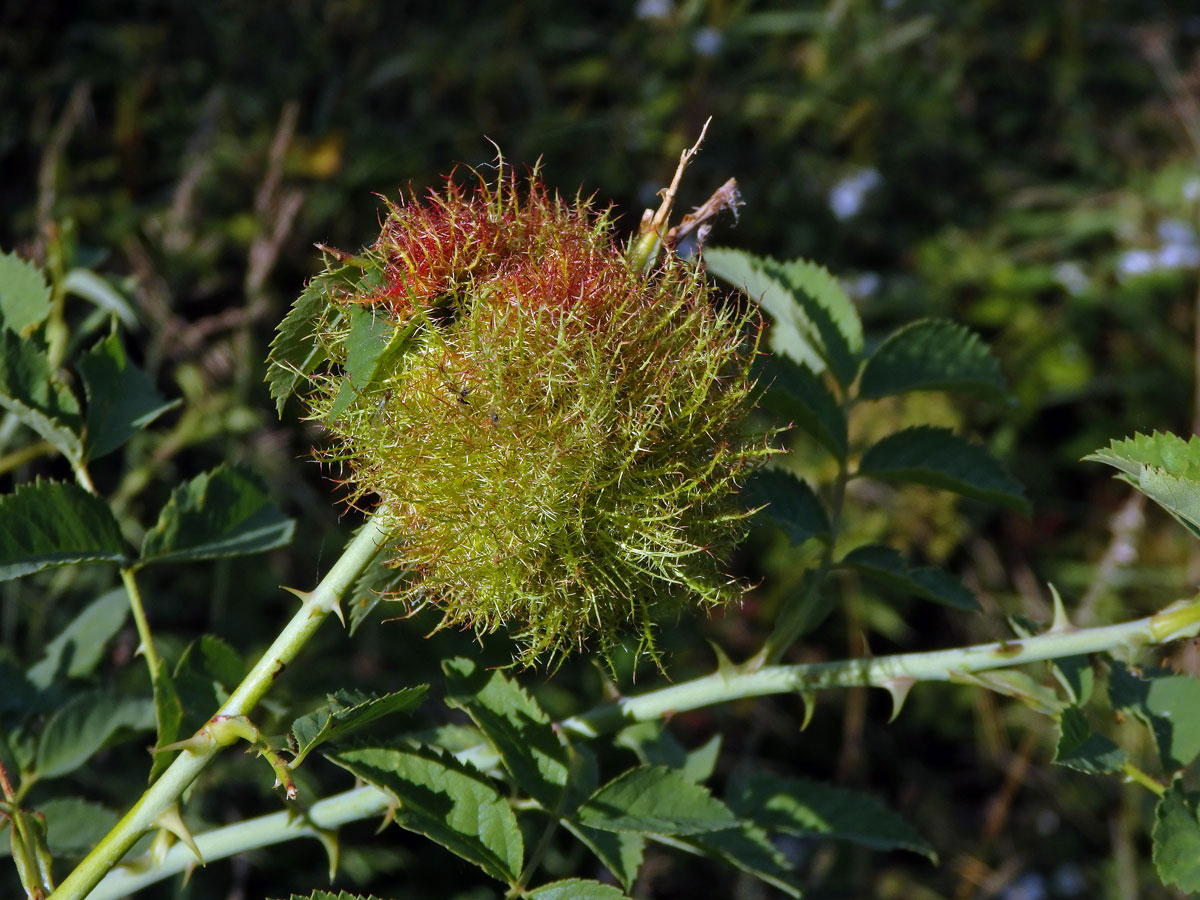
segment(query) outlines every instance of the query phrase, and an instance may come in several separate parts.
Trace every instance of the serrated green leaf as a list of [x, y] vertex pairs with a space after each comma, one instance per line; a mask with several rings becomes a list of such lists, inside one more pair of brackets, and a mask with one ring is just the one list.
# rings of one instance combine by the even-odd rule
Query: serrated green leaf
[[791, 897], [798, 898], [802, 896], [802, 887], [793, 875], [792, 869], [783, 853], [772, 844], [767, 834], [763, 829], [743, 823], [741, 827], [687, 838], [686, 842], [692, 844], [706, 856], [724, 861], [774, 887]]
[[223, 704], [231, 692], [245, 677], [248, 667], [240, 655], [224, 640], [214, 635], [203, 635], [185, 648], [172, 674], [172, 681], [188, 724], [184, 731], [194, 730], [211, 714], [213, 709]]
[[699, 748], [689, 751], [677, 740], [660, 720], [650, 720], [626, 726], [617, 736], [616, 744], [633, 750], [643, 764], [661, 766], [675, 770], [685, 779], [694, 783], [702, 783], [712, 776], [721, 747], [721, 735], [715, 735]]
[[558, 807], [568, 776], [567, 748], [553, 728], [550, 719], [533, 698], [501, 672], [483, 670], [469, 659], [458, 658], [442, 662], [447, 684], [447, 703], [466, 712], [493, 745], [518, 786], [549, 811]]
[[331, 892], [317, 890], [308, 895], [300, 895], [294, 894], [290, 895], [289, 900], [379, 900], [374, 895], [364, 896], [351, 893], [347, 891], [342, 891], [336, 894]]
[[56, 798], [47, 801], [39, 806], [37, 810], [45, 816], [48, 848], [54, 853], [81, 854], [91, 850], [119, 820], [119, 813], [105, 806], [79, 798]]
[[69, 271], [63, 280], [62, 286], [65, 293], [78, 296], [89, 301], [99, 308], [113, 314], [128, 328], [136, 328], [139, 324], [136, 312], [130, 304], [107, 280], [91, 270], [77, 268]]
[[627, 895], [617, 888], [596, 881], [574, 878], [549, 883], [527, 893], [528, 900], [628, 900]]
[[739, 821], [725, 804], [713, 797], [707, 788], [690, 782], [677, 772], [661, 766], [641, 766], [627, 771], [597, 790], [579, 809], [578, 821], [589, 827], [611, 831], [630, 831], [647, 834], [688, 835], [736, 827]]
[[391, 795], [399, 803], [393, 820], [401, 827], [423, 834], [502, 881], [511, 882], [517, 878], [522, 866], [524, 852], [521, 832], [510, 806], [483, 775], [447, 756], [440, 756], [429, 750], [393, 748], [362, 748], [328, 754], [328, 758], [358, 777]]
[[1187, 440], [1170, 433], [1155, 432], [1151, 435], [1137, 434], [1130, 438], [1111, 442], [1110, 446], [1085, 456], [1084, 460], [1104, 463], [1115, 467], [1122, 473], [1119, 477], [1145, 494], [1165, 509], [1194, 535], [1200, 538], [1200, 437], [1194, 436]]
[[766, 268], [781, 273], [785, 282], [794, 290], [808, 295], [823, 309], [827, 311], [850, 351], [856, 353], [862, 349], [864, 341], [862, 323], [856, 307], [838, 279], [824, 267], [809, 260], [798, 258], [780, 262], [767, 256]]
[[65, 775], [81, 766], [119, 732], [128, 731], [138, 733], [154, 729], [154, 709], [152, 700], [132, 696], [113, 690], [104, 690], [78, 695], [51, 714], [38, 740], [34, 770], [39, 779], [49, 779]]
[[33, 263], [20, 257], [14, 253], [0, 253], [0, 324], [20, 336], [26, 336], [49, 315], [51, 305], [51, 292], [41, 269]]
[[763, 268], [761, 259], [740, 251], [709, 247], [704, 254], [705, 264], [709, 271], [745, 294], [760, 305], [770, 316], [772, 324], [769, 334], [769, 345], [774, 352], [790, 358], [803, 367], [818, 373], [828, 368], [815, 328], [804, 313], [787, 287]]
[[809, 434], [839, 460], [845, 460], [848, 443], [848, 430], [846, 414], [821, 377], [808, 368], [782, 356], [768, 356], [758, 365], [756, 375], [758, 382], [765, 390], [761, 405], [779, 417], [794, 424]]
[[936, 863], [937, 855], [933, 848], [908, 822], [873, 795], [807, 779], [755, 773], [733, 780], [726, 799], [729, 805], [738, 815], [767, 830], [805, 836], [819, 836], [846, 841], [878, 850], [904, 849], [923, 855]]
[[891, 482], [915, 483], [958, 493], [968, 497], [1005, 506], [1027, 514], [1030, 510], [1022, 487], [984, 447], [969, 442], [946, 429], [930, 426], [917, 426], [902, 430], [886, 437], [868, 449], [863, 456], [856, 474]]
[[836, 277], [819, 264], [800, 258], [782, 262], [767, 257], [766, 270], [784, 283], [797, 299], [818, 330], [832, 372], [844, 386], [848, 386], [857, 374], [863, 343], [863, 330], [860, 316], [852, 300]]
[[183, 704], [165, 660], [160, 660], [158, 668], [154, 673], [152, 681], [156, 729], [156, 750], [148, 780], [152, 784], [172, 762], [173, 754], [162, 749], [178, 739], [184, 713]]
[[349, 322], [349, 332], [346, 342], [346, 359], [343, 376], [337, 396], [325, 420], [333, 422], [353, 401], [355, 397], [369, 386], [377, 371], [395, 330], [394, 324], [374, 310], [359, 306], [350, 306], [347, 311]]
[[134, 433], [147, 426], [166, 411], [178, 405], [180, 401], [166, 402], [147, 375], [128, 361], [120, 336], [115, 332], [100, 341], [79, 359], [77, 367], [83, 381], [87, 403], [84, 437], [84, 453], [88, 460], [99, 458], [123, 445]]
[[15, 493], [0, 497], [0, 580], [8, 580], [52, 567], [83, 562], [125, 562], [127, 549], [115, 519], [104, 501], [72, 483], [51, 482], [39, 480], [16, 487]]
[[1077, 706], [1070, 706], [1063, 710], [1059, 717], [1060, 735], [1053, 762], [1089, 774], [1105, 774], [1120, 771], [1126, 760], [1126, 755], [1116, 744], [1107, 738], [1092, 731], [1082, 710]]
[[1052, 671], [1070, 697], [1072, 703], [1081, 706], [1090, 699], [1095, 683], [1095, 675], [1090, 659], [1085, 655], [1067, 657], [1049, 662]]
[[45, 648], [43, 658], [28, 670], [29, 681], [43, 691], [54, 681], [64, 677], [79, 678], [90, 674], [105, 654], [107, 642], [121, 629], [129, 615], [129, 603], [124, 589], [118, 588], [105, 593], [82, 610]]
[[762, 507], [759, 516], [765, 516], [785, 532], [793, 546], [799, 546], [812, 538], [829, 539], [831, 530], [826, 509], [811, 487], [807, 483], [788, 472], [774, 468], [762, 470], [755, 474], [745, 486], [743, 497], [749, 507]]
[[773, 259], [724, 248], [707, 248], [704, 255], [706, 265], [711, 272], [744, 292], [758, 303], [773, 319], [769, 342], [773, 349], [818, 372], [827, 367], [844, 387], [849, 385], [856, 375], [862, 343], [861, 323], [853, 304], [833, 276], [815, 264], [802, 260], [781, 263]]
[[205, 634], [187, 646], [177, 665], [176, 674], [191, 669], [224, 687], [232, 689], [244, 679], [248, 669], [245, 661], [237, 651], [220, 636]]
[[859, 397], [869, 399], [921, 390], [961, 391], [992, 397], [1003, 396], [1005, 385], [998, 363], [977, 334], [949, 320], [925, 319], [901, 327], [888, 336], [867, 360], [859, 384]]
[[1157, 806], [1152, 836], [1153, 847], [1152, 856], [1157, 873], [1164, 885], [1176, 887], [1191, 894], [1200, 891], [1200, 794], [1186, 791], [1181, 780], [1177, 778], [1162, 796]]
[[911, 567], [899, 552], [891, 547], [879, 544], [867, 544], [854, 549], [841, 559], [838, 566], [856, 571], [865, 577], [875, 580], [901, 592], [914, 595], [940, 604], [963, 610], [978, 611], [980, 607], [974, 595], [957, 579], [937, 567]]
[[296, 742], [296, 755], [291, 764], [293, 768], [299, 765], [314, 748], [322, 743], [342, 739], [388, 715], [414, 710], [424, 699], [429, 685], [422, 685], [379, 696], [344, 690], [329, 696], [328, 702], [322, 709], [293, 721], [292, 732]]
[[[482, 734], [475, 726], [466, 724], [444, 723], [433, 727], [408, 733], [407, 737], [418, 743], [446, 750], [452, 753], [461, 759], [467, 752], [475, 749], [484, 748], [490, 752], [490, 747]], [[499, 761], [498, 755], [493, 754], [498, 765]]]
[[270, 348], [267, 376], [270, 396], [275, 400], [278, 414], [282, 414], [284, 404], [304, 378], [315, 370], [321, 362], [323, 351], [316, 333], [318, 325], [332, 301], [332, 295], [338, 288], [351, 286], [361, 273], [350, 266], [343, 266], [331, 272], [321, 273], [310, 280], [278, 327]]
[[567, 786], [568, 796], [564, 803], [564, 808], [573, 812], [597, 789], [600, 783], [599, 763], [594, 752], [585, 743], [569, 744], [570, 760], [570, 775]]
[[1138, 477], [1144, 466], [1161, 469], [1170, 474], [1200, 481], [1200, 436], [1192, 436], [1186, 440], [1178, 435], [1156, 431], [1149, 435], [1139, 433], [1130, 438], [1111, 441], [1110, 446], [1083, 457], [1084, 460], [1108, 464], [1131, 476]]
[[563, 820], [564, 826], [592, 851], [613, 875], [626, 891], [631, 890], [643, 860], [646, 839], [640, 834], [632, 832], [611, 832], [594, 829], [574, 823], [568, 820]]
[[1120, 477], [1132, 484], [1165, 509], [1194, 535], [1200, 538], [1200, 482], [1189, 477], [1172, 475], [1160, 469], [1145, 467], [1142, 472], [1140, 478], [1135, 481], [1125, 475]]
[[84, 456], [79, 433], [82, 427], [79, 403], [69, 388], [52, 370], [43, 344], [35, 339], [22, 339], [7, 329], [0, 329], [0, 405], [14, 414], [18, 420], [35, 431], [72, 462], [80, 462]]
[[290, 543], [295, 523], [284, 516], [269, 498], [266, 489], [256, 477], [243, 469], [222, 465], [208, 473], [202, 474], [176, 489], [160, 514], [157, 524], [144, 538], [141, 557], [143, 563], [190, 561], [254, 554]]
[[1200, 679], [1162, 669], [1147, 668], [1136, 674], [1119, 661], [1115, 661], [1110, 671], [1109, 682], [1110, 701], [1115, 709], [1132, 713], [1149, 728], [1154, 737], [1164, 770], [1174, 771], [1191, 764], [1200, 754]]

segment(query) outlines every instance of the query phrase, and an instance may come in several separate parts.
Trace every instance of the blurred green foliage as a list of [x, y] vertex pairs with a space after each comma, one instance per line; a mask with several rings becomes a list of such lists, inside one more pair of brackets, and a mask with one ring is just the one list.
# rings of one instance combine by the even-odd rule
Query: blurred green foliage
[[[309, 586], [342, 538], [328, 481], [300, 461], [315, 432], [274, 420], [261, 376], [269, 333], [320, 260], [313, 241], [353, 250], [371, 237], [381, 195], [429, 186], [457, 162], [487, 167], [497, 150], [518, 166], [544, 159], [546, 180], [565, 193], [594, 192], [631, 231], [709, 115], [715, 119], [681, 196], [687, 206], [735, 175], [747, 201], [736, 230], [718, 237], [758, 253], [814, 258], [846, 279], [873, 331], [922, 315], [950, 315], [991, 340], [1017, 398], [1014, 406], [920, 410], [920, 415], [1000, 429], [993, 442], [1034, 499], [1034, 516], [987, 520], [936, 495], [915, 504], [887, 492], [857, 498], [861, 527], [964, 571], [990, 614], [981, 620], [915, 610], [864, 591], [797, 653], [811, 659], [859, 651], [866, 632], [876, 649], [933, 647], [999, 636], [1003, 613], [1037, 614], [1050, 578], [1096, 622], [1157, 605], [1196, 569], [1177, 530], [1151, 513], [1132, 566], [1097, 570], [1127, 490], [1078, 458], [1116, 436], [1163, 427], [1188, 432], [1196, 415], [1194, 346], [1200, 203], [1200, 16], [1189, 2], [1023, 4], [838, 0], [784, 4], [651, 0], [623, 3], [374, 3], [367, 0], [103, 4], [18, 0], [0, 9], [0, 242], [66, 271], [83, 266], [105, 273], [143, 322], [139, 360], [168, 395], [187, 399], [163, 436], [143, 435], [96, 477], [135, 511], [160, 507], [169, 485], [226, 459], [245, 461], [270, 479], [274, 495], [304, 521], [298, 552], [267, 566], [229, 562], [144, 588], [158, 624], [237, 636], [239, 653], [255, 651], [283, 612], [238, 604], [280, 582]], [[688, 747], [723, 729], [727, 769], [743, 759], [881, 791], [942, 849], [941, 869], [900, 857], [866, 857], [796, 842], [812, 896], [971, 897], [1037, 883], [1042, 896], [1162, 897], [1144, 855], [1145, 796], [1043, 766], [1052, 749], [1025, 712], [980, 693], [919, 689], [900, 720], [886, 727], [885, 700], [853, 692], [823, 707], [802, 736], [799, 702], [773, 700], [691, 714], [675, 724]], [[364, 687], [393, 689], [443, 656], [480, 650], [454, 633], [421, 640], [431, 621], [368, 627], [352, 646], [329, 633], [289, 684], [298, 697], [327, 690], [335, 662]], [[764, 533], [747, 548], [742, 566], [763, 583], [742, 607], [711, 623], [681, 623], [666, 646], [678, 677], [711, 664], [703, 636], [751, 652], [778, 597], [794, 588], [794, 562]], [[379, 896], [452, 897], [460, 867], [392, 837], [372, 843], [366, 825], [347, 837], [343, 871]], [[61, 578], [39, 580], [39, 603], [7, 585], [1, 634], [8, 653], [27, 663], [74, 613]], [[323, 859], [287, 846], [231, 871], [247, 896], [280, 895], [322, 883]], [[649, 865], [638, 896], [762, 896], [727, 876], [664, 854]], [[275, 808], [249, 763], [206, 807], [213, 821]], [[554, 715], [565, 714], [600, 678], [583, 662], [558, 673], [541, 698]], [[110, 782], [86, 786], [98, 800], [130, 797], [136, 766], [114, 758]], [[231, 877], [227, 868], [184, 889], [187, 896], [222, 896]], [[893, 428], [914, 411], [881, 402], [876, 413]], [[852, 422], [859, 438], [890, 428]]]

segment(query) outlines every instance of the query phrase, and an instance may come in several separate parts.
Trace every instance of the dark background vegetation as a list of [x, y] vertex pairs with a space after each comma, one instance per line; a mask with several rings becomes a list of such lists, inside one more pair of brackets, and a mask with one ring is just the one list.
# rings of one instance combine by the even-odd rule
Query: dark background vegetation
[[[67, 266], [89, 266], [113, 279], [133, 302], [143, 325], [130, 343], [164, 392], [189, 400], [168, 424], [96, 470], [101, 489], [127, 497], [131, 513], [150, 516], [174, 482], [231, 457], [253, 465], [300, 524], [295, 550], [261, 561], [198, 565], [146, 586], [152, 617], [168, 648], [210, 630], [249, 654], [262, 646], [287, 609], [277, 583], [310, 586], [348, 533], [330, 484], [303, 456], [315, 437], [289, 408], [279, 424], [262, 382], [266, 344], [288, 304], [320, 264], [314, 241], [352, 250], [373, 239], [381, 195], [430, 186], [457, 164], [487, 166], [498, 148], [517, 166], [542, 161], [551, 186], [616, 204], [621, 229], [631, 231], [709, 115], [714, 123], [683, 190], [685, 207], [735, 175], [747, 201], [736, 228], [719, 227], [713, 240], [764, 254], [812, 257], [846, 279], [872, 332], [923, 315], [947, 315], [974, 327], [993, 344], [1014, 391], [1009, 406], [879, 404], [855, 426], [863, 439], [916, 415], [958, 425], [990, 441], [1028, 488], [1034, 515], [1004, 517], [918, 490], [855, 496], [856, 527], [949, 567], [980, 593], [983, 616], [943, 615], [850, 587], [832, 616], [792, 653], [798, 661], [881, 650], [930, 648], [1003, 636], [1007, 614], [1047, 617], [1045, 582], [1054, 581], [1085, 623], [1132, 618], [1185, 592], [1197, 568], [1176, 527], [1127, 500], [1129, 491], [1079, 456], [1133, 430], [1192, 431], [1197, 416], [1194, 339], [1200, 245], [1200, 15], [1189, 2], [735, 2], [687, 0], [411, 4], [354, 0], [96, 4], [19, 0], [0, 6], [0, 246], [40, 258], [60, 246]], [[1028, 711], [976, 691], [923, 685], [891, 726], [885, 696], [829, 695], [804, 733], [799, 699], [775, 698], [679, 717], [674, 730], [690, 746], [724, 732], [720, 774], [748, 764], [875, 790], [903, 811], [942, 851], [939, 868], [905, 854], [876, 855], [819, 844], [791, 846], [814, 897], [1017, 898], [1166, 896], [1148, 865], [1148, 793], [1049, 766], [1054, 729]], [[505, 648], [449, 634], [421, 640], [433, 621], [374, 624], [352, 643], [330, 628], [289, 677], [295, 699], [343, 686], [380, 690], [434, 677], [438, 655], [460, 651], [503, 662]], [[485, 897], [474, 873], [437, 848], [392, 828], [376, 839], [367, 825], [347, 831], [341, 886], [398, 898]], [[767, 534], [758, 534], [739, 563], [760, 585], [740, 610], [669, 631], [670, 674], [678, 680], [712, 668], [711, 637], [738, 659], [754, 650], [795, 581], [794, 565]], [[158, 887], [156, 896], [281, 897], [325, 884], [317, 845], [283, 847], [196, 873], [189, 887]], [[47, 581], [6, 594], [3, 641], [24, 660], [79, 607], [80, 597]], [[714, 866], [662, 850], [648, 860], [638, 897], [774, 896]], [[264, 767], [230, 757], [199, 809], [216, 824], [275, 808]], [[559, 714], [599, 701], [599, 676], [586, 659], [564, 666], [538, 693]], [[124, 806], [145, 778], [142, 758], [113, 756], [110, 776], [80, 785], [90, 796]], [[343, 789], [343, 774], [313, 761], [308, 790]], [[566, 843], [549, 867], [578, 865]], [[48, 462], [17, 472], [59, 474]]]

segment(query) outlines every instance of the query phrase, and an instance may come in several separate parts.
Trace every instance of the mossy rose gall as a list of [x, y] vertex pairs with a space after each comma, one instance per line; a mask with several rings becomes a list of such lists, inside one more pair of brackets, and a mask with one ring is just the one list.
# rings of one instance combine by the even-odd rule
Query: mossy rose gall
[[449, 179], [442, 191], [388, 207], [379, 240], [357, 257], [340, 259], [312, 282], [283, 325], [272, 351], [276, 396], [296, 385], [312, 419], [324, 424], [331, 440], [317, 455], [344, 468], [351, 502], [389, 521], [397, 535], [393, 564], [413, 574], [397, 597], [411, 608], [432, 603], [443, 612], [443, 625], [469, 625], [481, 633], [508, 627], [519, 641], [523, 664], [595, 641], [607, 656], [622, 633], [632, 631], [652, 654], [655, 625], [691, 604], [714, 605], [738, 597], [743, 589], [722, 567], [727, 553], [743, 535], [745, 515], [735, 493], [769, 451], [764, 438], [745, 429], [759, 320], [713, 292], [696, 266], [670, 257], [647, 276], [627, 262], [606, 215], [551, 195], [535, 175], [523, 188], [503, 169], [495, 184], [482, 182], [468, 189]]

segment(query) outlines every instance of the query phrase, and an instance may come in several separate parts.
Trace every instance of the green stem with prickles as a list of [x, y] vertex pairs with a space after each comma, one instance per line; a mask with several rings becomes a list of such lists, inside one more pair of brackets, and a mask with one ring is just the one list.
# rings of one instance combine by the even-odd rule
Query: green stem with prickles
[[[303, 595], [301, 608], [286, 625], [267, 651], [212, 718], [248, 715], [338, 604], [341, 598], [374, 557], [380, 545], [392, 536], [384, 523], [372, 518], [363, 526], [321, 583], [310, 593]], [[160, 815], [172, 805], [217, 754], [224, 744], [203, 727], [162, 775], [50, 896], [50, 900], [83, 900], [112, 868], [117, 865], [141, 835], [152, 828]]]
[[[1022, 639], [937, 651], [803, 665], [766, 666], [753, 671], [733, 669], [603, 705], [558, 723], [559, 729], [587, 739], [634, 723], [747, 697], [861, 686], [885, 687], [905, 681], [950, 681], [959, 675], [1066, 657], [1167, 642], [1200, 635], [1200, 596], [1168, 607], [1153, 616], [1115, 625], [1083, 629], [1062, 629]], [[302, 819], [286, 810], [204, 833], [194, 839], [205, 859], [209, 861], [304, 836], [319, 838], [343, 824], [384, 814], [393, 801], [386, 793], [372, 787], [361, 787], [316, 802]], [[146, 857], [128, 869], [109, 873], [89, 900], [118, 900], [132, 892], [187, 869], [196, 859], [187, 848], [177, 844], [160, 861]], [[497, 757], [485, 758], [474, 748], [458, 756], [471, 755], [474, 766], [485, 769], [498, 763]], [[1153, 790], [1162, 786], [1128, 769], [1124, 774]]]

